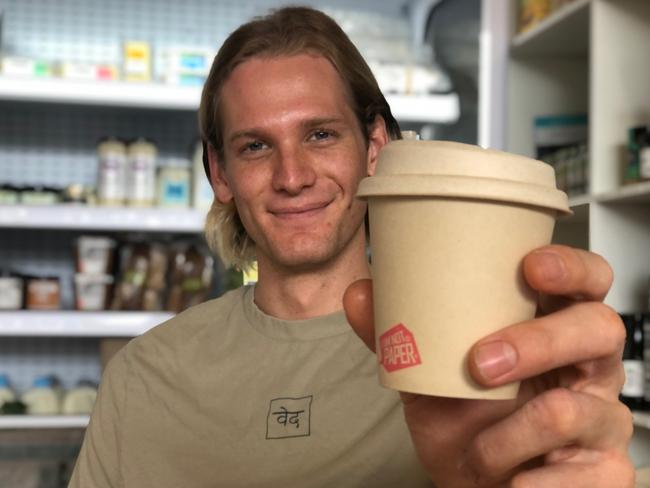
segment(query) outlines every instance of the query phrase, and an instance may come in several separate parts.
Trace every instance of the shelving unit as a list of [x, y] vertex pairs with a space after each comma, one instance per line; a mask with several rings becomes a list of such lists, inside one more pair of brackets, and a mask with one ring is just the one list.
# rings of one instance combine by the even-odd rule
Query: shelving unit
[[97, 207], [80, 205], [62, 204], [49, 206], [13, 205], [0, 205], [0, 228], [39, 228], [43, 229], [76, 230], [128, 231], [199, 233], [204, 229], [206, 211], [191, 209], [157, 208]]
[[[4, 175], [3, 183], [22, 185], [40, 184], [62, 187], [71, 183], [95, 184], [96, 141], [107, 135], [128, 139], [140, 136], [156, 141], [162, 159], [186, 158], [197, 134], [195, 114], [199, 106], [202, 87], [185, 87], [156, 83], [78, 81], [56, 78], [13, 77], [0, 74], [0, 173]], [[164, 10], [152, 0], [113, 2], [89, 5], [66, 1], [53, 6], [45, 0], [35, 0], [28, 4], [19, 0], [9, 0], [3, 26], [2, 53], [55, 61], [60, 59], [121, 64], [121, 39], [149, 39], [155, 56], [168, 45], [190, 43], [185, 26], [191, 25], [192, 43], [215, 46], [241, 22], [259, 13], [265, 3], [272, 7], [273, 0], [264, 0], [253, 5], [247, 2], [199, 2], [193, 15], [190, 6], [172, 3]], [[71, 290], [72, 243], [75, 236], [82, 233], [107, 233], [119, 237], [134, 232], [198, 238], [204, 229], [206, 210], [86, 206], [62, 204], [53, 206], [0, 205], [0, 241], [6, 252], [0, 264], [20, 272], [26, 262], [35, 262], [33, 269], [61, 277], [62, 289]], [[85, 375], [99, 381], [98, 342], [105, 338], [127, 338], [137, 336], [172, 317], [171, 313], [125, 312], [28, 311], [0, 312], [0, 336], [5, 344], [0, 356], [3, 372], [15, 372], [24, 388], [38, 375], [52, 372], [46, 368], [67, 366], [60, 375], [72, 383]], [[395, 118], [410, 125], [455, 122], [460, 114], [460, 101], [455, 93], [421, 96], [386, 94]], [[87, 426], [88, 417], [0, 416], [0, 429], [75, 429]], [[392, 3], [365, 2], [367, 11], [398, 12]], [[61, 29], [62, 20], [73, 18], [80, 26]], [[102, 18], [101, 36], [92, 28], [97, 16]], [[392, 13], [386, 14], [391, 24], [396, 20]], [[132, 22], [125, 26], [125, 14]]]
[[45, 416], [37, 415], [8, 415], [4, 416], [0, 416], [0, 430], [29, 429], [84, 429], [88, 424], [89, 420], [89, 416], [85, 415], [72, 415], [68, 416], [60, 415]]
[[509, 89], [508, 111], [507, 150], [526, 155], [533, 155], [533, 117], [539, 115], [575, 113], [587, 113], [589, 117], [590, 186], [587, 195], [570, 199], [572, 208], [580, 208], [580, 215], [559, 224], [555, 241], [586, 248], [604, 256], [614, 268], [616, 279], [606, 302], [621, 312], [643, 310], [650, 271], [650, 182], [622, 185], [622, 149], [626, 146], [627, 128], [649, 122], [650, 102], [646, 89], [650, 84], [650, 61], [642, 47], [650, 44], [650, 3], [643, 0], [574, 0], [526, 32], [515, 35], [516, 2], [510, 1], [512, 33], [507, 80]]
[[[587, 194], [569, 199], [574, 216], [558, 221], [554, 241], [590, 250], [605, 257], [614, 270], [615, 280], [605, 302], [621, 313], [645, 310], [650, 269], [650, 181], [626, 185], [622, 183], [623, 150], [627, 141], [627, 128], [650, 123], [650, 60], [645, 49], [650, 43], [650, 3], [646, 0], [574, 0], [526, 32], [517, 35], [515, 28], [518, 2], [509, 0], [511, 33], [508, 58], [507, 81], [508, 88], [506, 150], [530, 156], [534, 155], [533, 117], [543, 115], [587, 113], [589, 121], [589, 186]], [[646, 412], [634, 412], [635, 433], [630, 452], [637, 467], [647, 465], [650, 459], [650, 415]]]
[[[0, 76], [0, 100], [13, 101], [75, 104], [82, 105], [194, 111], [198, 109], [201, 95], [201, 87], [187, 87], [149, 83], [132, 83], [115, 81], [95, 82], [84, 82], [52, 78], [40, 79]], [[387, 99], [396, 118], [411, 122], [427, 122], [448, 123], [457, 120], [460, 111], [458, 97], [454, 92], [449, 94], [413, 95], [387, 95]]]
[[41, 337], [134, 337], [173, 317], [173, 313], [165, 312], [123, 312], [111, 311], [93, 312], [71, 311], [42, 311], [21, 310], [0, 312], [0, 336]]

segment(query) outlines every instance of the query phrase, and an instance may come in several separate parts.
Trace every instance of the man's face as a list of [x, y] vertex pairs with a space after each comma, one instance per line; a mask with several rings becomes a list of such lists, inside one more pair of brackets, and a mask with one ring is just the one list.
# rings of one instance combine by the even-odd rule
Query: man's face
[[279, 266], [308, 268], [325, 263], [337, 256], [353, 242], [359, 245], [365, 238], [363, 224], [366, 204], [354, 198], [360, 180], [373, 172], [378, 151], [387, 140], [383, 121], [378, 119], [367, 146], [358, 122], [346, 98], [343, 82], [335, 69], [324, 57], [301, 55], [251, 59], [237, 66], [223, 86], [221, 96], [225, 163], [218, 168], [212, 160], [213, 182], [217, 198], [223, 203], [234, 199], [242, 223], [255, 243], [259, 260], [266, 259]]

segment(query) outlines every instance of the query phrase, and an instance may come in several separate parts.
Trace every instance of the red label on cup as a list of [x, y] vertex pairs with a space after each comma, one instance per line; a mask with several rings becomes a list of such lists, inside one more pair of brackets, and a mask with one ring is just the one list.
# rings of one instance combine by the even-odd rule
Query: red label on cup
[[379, 339], [380, 355], [380, 360], [386, 371], [391, 372], [421, 364], [421, 360], [413, 334], [401, 323], [392, 327], [382, 334]]

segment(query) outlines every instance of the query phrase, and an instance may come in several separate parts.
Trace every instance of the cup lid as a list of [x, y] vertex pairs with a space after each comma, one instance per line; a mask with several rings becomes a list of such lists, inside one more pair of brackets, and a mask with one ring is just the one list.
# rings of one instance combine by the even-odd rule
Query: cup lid
[[504, 201], [550, 208], [564, 214], [571, 214], [566, 194], [556, 188], [555, 173], [553, 167], [546, 163], [522, 156], [472, 145], [446, 141], [397, 140], [386, 144], [380, 152], [375, 175], [362, 179], [356, 196], [363, 198], [385, 196], [436, 196]]

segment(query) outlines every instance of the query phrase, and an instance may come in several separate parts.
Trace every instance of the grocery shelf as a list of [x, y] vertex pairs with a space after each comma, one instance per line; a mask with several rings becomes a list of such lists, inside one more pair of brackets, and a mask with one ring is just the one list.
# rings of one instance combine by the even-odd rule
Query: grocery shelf
[[0, 205], [0, 227], [19, 228], [98, 230], [166, 232], [177, 232], [198, 233], [203, 230], [206, 212], [202, 210], [190, 209], [144, 208], [86, 206], [70, 204], [62, 204], [49, 206], [13, 205]]
[[129, 312], [107, 311], [95, 312], [73, 311], [42, 311], [21, 310], [17, 311], [0, 311], [0, 336], [29, 337], [134, 337], [171, 318], [173, 314], [169, 312]]
[[[102, 106], [112, 106], [193, 111], [198, 109], [202, 88], [177, 86], [164, 84], [111, 81], [77, 81], [53, 78], [36, 78], [0, 76], [0, 100], [14, 101], [43, 102]], [[458, 96], [454, 93], [449, 94], [416, 95], [387, 95], [386, 97], [396, 118], [403, 121], [449, 123], [457, 120], [460, 112]]]
[[647, 429], [650, 429], [650, 412], [644, 412], [634, 411], [633, 414], [633, 421], [635, 426]]
[[516, 55], [553, 55], [576, 56], [586, 56], [589, 50], [589, 7], [592, 0], [573, 0], [524, 32], [514, 36], [511, 42], [512, 53]]
[[623, 186], [615, 191], [600, 195], [597, 196], [597, 201], [605, 203], [650, 203], [650, 181], [642, 181], [644, 182], [635, 183]]
[[0, 99], [7, 100], [39, 102], [49, 102], [88, 105], [133, 107], [181, 110], [197, 110], [200, 101], [201, 89], [197, 87], [186, 87], [162, 84], [110, 81], [80, 81], [52, 78], [39, 78], [0, 76]]
[[458, 95], [454, 93], [447, 94], [411, 95], [386, 95], [387, 101], [395, 118], [401, 121], [405, 121], [427, 123], [452, 123], [458, 120], [460, 113], [460, 107]]
[[0, 415], [0, 430], [19, 429], [68, 429], [85, 428], [89, 421], [89, 415], [53, 415], [49, 416], [35, 415]]

